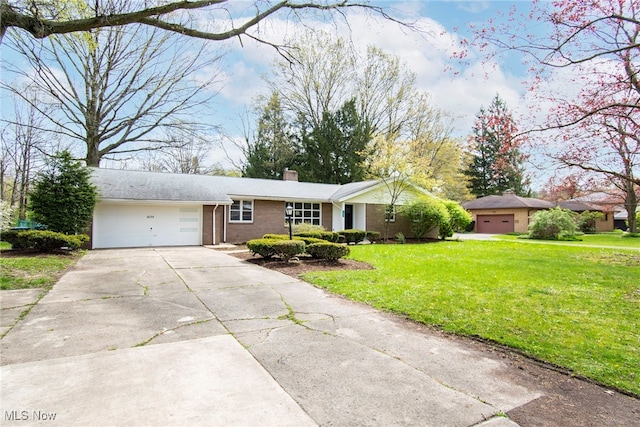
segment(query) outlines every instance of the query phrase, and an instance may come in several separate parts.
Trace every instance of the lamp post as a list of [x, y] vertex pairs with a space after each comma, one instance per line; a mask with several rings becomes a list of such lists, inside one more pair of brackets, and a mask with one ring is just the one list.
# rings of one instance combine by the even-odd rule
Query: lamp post
[[289, 227], [289, 237], [291, 241], [292, 239], [292, 225], [293, 207], [291, 204], [287, 204], [285, 209], [286, 217]]

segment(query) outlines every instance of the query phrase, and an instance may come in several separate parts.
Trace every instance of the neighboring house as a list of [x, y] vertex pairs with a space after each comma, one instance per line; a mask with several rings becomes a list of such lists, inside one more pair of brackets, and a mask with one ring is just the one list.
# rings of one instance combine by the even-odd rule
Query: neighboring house
[[[475, 225], [475, 232], [482, 233], [504, 234], [512, 232], [527, 233], [529, 224], [533, 215], [540, 210], [549, 209], [559, 206], [579, 213], [587, 210], [594, 211], [603, 211], [599, 208], [579, 201], [569, 201], [556, 203], [534, 198], [520, 197], [510, 190], [501, 195], [493, 195], [483, 197], [464, 203], [463, 207], [471, 212]], [[598, 231], [613, 231], [613, 213], [603, 212], [605, 215], [604, 219], [597, 222], [596, 227]]]
[[[93, 168], [92, 181], [98, 190], [99, 200], [94, 211], [91, 235], [91, 248], [199, 245], [208, 245], [224, 243], [243, 243], [270, 233], [286, 234], [288, 230], [285, 215], [285, 206], [290, 203], [294, 208], [293, 223], [306, 222], [323, 226], [326, 230], [337, 231], [352, 229], [383, 232], [384, 226], [385, 208], [389, 205], [390, 197], [384, 183], [377, 181], [357, 182], [345, 185], [298, 182], [296, 171], [285, 171], [284, 180], [273, 180], [215, 176], [160, 173]], [[409, 221], [400, 215], [393, 215], [389, 230], [389, 237], [401, 232], [408, 237], [412, 237]], [[401, 205], [425, 190], [412, 187], [412, 191], [406, 191], [396, 204]], [[437, 237], [437, 231], [428, 237]]]
[[514, 192], [507, 191], [502, 195], [493, 195], [483, 197], [464, 203], [463, 207], [471, 212], [475, 225], [475, 232], [482, 233], [503, 234], [512, 232], [527, 233], [530, 219], [537, 211], [555, 207], [554, 203], [538, 199], [517, 196]]
[[568, 209], [577, 213], [582, 213], [586, 211], [595, 212], [601, 212], [603, 215], [601, 219], [596, 220], [595, 226], [596, 228], [596, 232], [614, 231], [614, 213], [612, 209], [604, 208], [591, 203], [578, 200], [569, 200], [558, 202], [558, 205], [563, 208]]

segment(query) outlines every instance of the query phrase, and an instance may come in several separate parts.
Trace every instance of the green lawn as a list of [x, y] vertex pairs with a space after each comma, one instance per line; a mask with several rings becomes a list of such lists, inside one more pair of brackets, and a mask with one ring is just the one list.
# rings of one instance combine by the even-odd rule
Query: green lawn
[[0, 255], [0, 290], [9, 290], [35, 288], [46, 288], [54, 285], [59, 278], [68, 267], [76, 262], [84, 253], [83, 251], [77, 251], [72, 254], [66, 255], [55, 255], [51, 254], [45, 255], [21, 256], [9, 256], [6, 254]]
[[549, 244], [568, 244], [576, 246], [586, 245], [633, 248], [640, 249], [640, 238], [622, 237], [623, 233], [621, 232], [608, 232], [610, 233], [585, 234], [578, 237], [582, 240], [576, 241], [562, 241], [558, 242], [523, 239], [518, 239], [518, 237], [513, 235], [502, 235], [496, 236], [498, 239], [516, 241], [528, 243], [539, 243], [541, 242]]
[[458, 334], [478, 336], [519, 349], [533, 356], [572, 369], [575, 373], [640, 395], [640, 252], [631, 250], [592, 248], [546, 244], [525, 244], [507, 241], [448, 241], [421, 245], [372, 245], [352, 247], [352, 258], [371, 263], [376, 270], [342, 271], [306, 274], [304, 279], [333, 291], [386, 310], [406, 314], [411, 318]]

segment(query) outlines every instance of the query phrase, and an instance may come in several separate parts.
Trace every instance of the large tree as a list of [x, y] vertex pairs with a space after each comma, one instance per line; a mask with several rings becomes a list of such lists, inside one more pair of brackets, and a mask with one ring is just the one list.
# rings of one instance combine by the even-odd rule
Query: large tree
[[412, 181], [440, 197], [458, 201], [464, 201], [472, 198], [468, 188], [468, 180], [464, 173], [467, 163], [467, 157], [463, 149], [462, 143], [453, 137], [454, 118], [444, 111], [430, 105], [429, 99], [426, 95], [422, 94], [415, 97], [409, 123], [407, 139], [408, 144], [407, 161], [413, 168]]
[[10, 91], [47, 117], [50, 121], [38, 129], [57, 134], [84, 147], [84, 156], [89, 166], [99, 166], [102, 158], [123, 156], [146, 150], [162, 148], [168, 145], [161, 130], [176, 129], [187, 131], [207, 127], [201, 114], [196, 114], [214, 94], [211, 90], [216, 75], [212, 68], [218, 57], [206, 51], [203, 45], [191, 52], [171, 34], [137, 25], [124, 27], [110, 27], [85, 33], [61, 35], [41, 41], [19, 37], [10, 39], [10, 46], [29, 62], [29, 67], [19, 64], [6, 64], [8, 70], [21, 80], [27, 82], [31, 90], [40, 93], [37, 98], [8, 82], [2, 82], [3, 89]]
[[[528, 14], [529, 18], [509, 20], [505, 26], [491, 25], [480, 30], [478, 37], [482, 46], [497, 47], [497, 52], [520, 52], [527, 58], [534, 78], [533, 93], [544, 102], [553, 105], [544, 123], [537, 124], [534, 129], [544, 131], [542, 144], [546, 146], [551, 157], [563, 165], [601, 174], [626, 192], [626, 208], [629, 216], [634, 217], [637, 206], [636, 194], [640, 185], [639, 163], [640, 147], [638, 140], [640, 133], [640, 0], [607, 0], [597, 1], [567, 0], [549, 2], [538, 1]], [[558, 85], [574, 87], [574, 91], [563, 91]], [[548, 81], [555, 81], [555, 86], [547, 86]], [[527, 28], [534, 21], [536, 28]]]
[[515, 122], [504, 101], [497, 94], [492, 101], [488, 109], [482, 107], [476, 117], [471, 140], [471, 147], [472, 161], [465, 173], [469, 178], [471, 192], [478, 197], [500, 194], [507, 190], [512, 190], [519, 195], [528, 195], [528, 180], [525, 174], [523, 164], [525, 157], [520, 150], [524, 139], [519, 135]]
[[367, 174], [367, 168], [366, 161], [369, 157], [368, 149], [371, 138], [371, 132], [369, 124], [366, 118], [361, 117], [356, 110], [355, 99], [346, 102], [340, 109], [334, 112], [325, 111], [320, 123], [301, 136], [301, 154], [303, 167], [298, 171], [304, 181], [343, 184], [363, 180]]
[[283, 109], [292, 117], [302, 114], [313, 128], [318, 127], [325, 113], [337, 112], [347, 102], [354, 99], [357, 114], [368, 122], [372, 133], [394, 134], [403, 131], [411, 112], [411, 103], [415, 90], [415, 75], [395, 56], [371, 46], [364, 52], [358, 52], [349, 41], [318, 31], [310, 31], [288, 43], [294, 48], [291, 52], [292, 62], [284, 59], [277, 62], [267, 81], [275, 92], [279, 93]]
[[256, 134], [247, 140], [243, 150], [245, 157], [245, 162], [242, 169], [243, 175], [252, 178], [281, 179], [285, 168], [295, 168], [298, 150], [295, 144], [296, 138], [289, 122], [282, 109], [278, 92], [274, 92], [261, 108], [261, 112], [258, 121]]
[[239, 10], [230, 0], [156, 1], [104, 0], [64, 2], [55, 1], [27, 0], [16, 1], [0, 0], [0, 42], [9, 28], [20, 29], [36, 38], [44, 38], [56, 34], [65, 34], [88, 31], [100, 28], [140, 24], [187, 36], [216, 41], [245, 37], [269, 44], [272, 42], [262, 39], [256, 30], [261, 22], [279, 13], [288, 13], [290, 18], [300, 18], [305, 11], [318, 11], [341, 14], [348, 8], [363, 8], [378, 14], [386, 18], [390, 18], [383, 8], [346, 0], [328, 1], [320, 1], [266, 0], [247, 2], [244, 10]]

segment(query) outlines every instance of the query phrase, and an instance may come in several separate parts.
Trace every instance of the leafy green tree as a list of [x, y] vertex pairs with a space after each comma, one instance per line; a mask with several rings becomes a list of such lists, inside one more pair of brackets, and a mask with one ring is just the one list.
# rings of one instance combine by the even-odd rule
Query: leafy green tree
[[97, 200], [97, 191], [90, 181], [90, 170], [79, 162], [72, 159], [71, 154], [67, 151], [63, 151], [52, 158], [48, 163], [44, 171], [38, 174], [32, 191], [30, 195], [30, 208], [33, 213], [33, 220], [47, 225], [49, 230], [69, 234], [84, 233], [92, 216], [93, 210]]
[[512, 116], [503, 100], [497, 94], [488, 109], [481, 108], [478, 114], [473, 128], [472, 145], [472, 161], [465, 173], [470, 179], [470, 191], [478, 197], [499, 194], [510, 189], [520, 196], [527, 196], [529, 192], [528, 186], [529, 180], [524, 171], [523, 163], [526, 157], [520, 150], [524, 140], [517, 135], [518, 130]]
[[337, 112], [325, 112], [318, 127], [311, 129], [309, 133], [303, 134], [301, 140], [304, 166], [298, 171], [304, 181], [343, 184], [363, 180], [367, 172], [365, 161], [368, 159], [368, 147], [371, 136], [370, 126], [367, 120], [359, 116], [356, 109], [355, 100], [349, 100]]
[[258, 121], [258, 127], [255, 141], [248, 143], [245, 153], [246, 159], [243, 169], [243, 175], [252, 178], [281, 179], [284, 170], [295, 165], [298, 151], [291, 127], [281, 107], [280, 95], [274, 91], [262, 109], [262, 113]]

